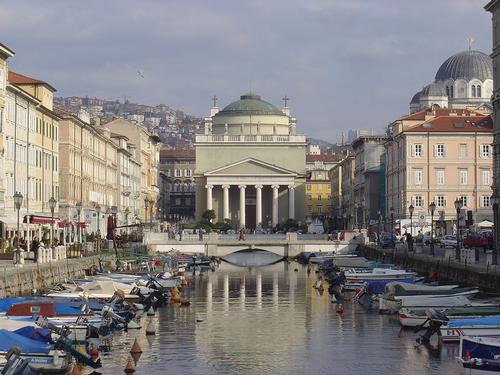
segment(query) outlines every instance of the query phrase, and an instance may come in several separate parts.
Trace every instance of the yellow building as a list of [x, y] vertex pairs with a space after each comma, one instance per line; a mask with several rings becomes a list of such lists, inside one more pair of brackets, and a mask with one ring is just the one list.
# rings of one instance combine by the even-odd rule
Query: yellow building
[[323, 169], [316, 169], [308, 172], [306, 180], [306, 199], [305, 203], [306, 207], [306, 220], [325, 219], [329, 214], [331, 203], [331, 188], [329, 176], [327, 171]]

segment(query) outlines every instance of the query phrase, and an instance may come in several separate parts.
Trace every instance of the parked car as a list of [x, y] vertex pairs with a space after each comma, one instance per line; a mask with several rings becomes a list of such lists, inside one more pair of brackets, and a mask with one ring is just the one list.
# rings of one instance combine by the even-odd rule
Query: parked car
[[380, 243], [382, 247], [382, 248], [389, 247], [394, 247], [396, 243], [397, 239], [395, 235], [393, 233], [387, 232], [382, 232], [380, 238]]
[[475, 233], [469, 233], [463, 240], [463, 245], [464, 247], [475, 248], [475, 247], [479, 248], [486, 247], [486, 248], [490, 247], [490, 240], [488, 237]]
[[440, 246], [445, 248], [448, 247], [456, 247], [457, 243], [457, 239], [456, 236], [450, 235], [446, 235], [442, 237], [440, 242]]

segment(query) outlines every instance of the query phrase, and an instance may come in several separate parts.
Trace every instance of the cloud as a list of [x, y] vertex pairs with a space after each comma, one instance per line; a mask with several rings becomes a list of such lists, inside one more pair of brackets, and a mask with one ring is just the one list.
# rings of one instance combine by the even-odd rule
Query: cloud
[[[450, 55], [466, 48], [466, 37], [471, 34], [476, 40], [474, 47], [487, 53], [491, 51], [491, 21], [481, 2], [463, 0], [403, 2], [399, 0], [277, 0], [273, 1], [215, 0], [211, 1], [111, 0], [105, 1], [91, 0], [83, 2], [60, 0], [45, 2], [26, 0], [2, 5], [0, 13], [0, 34], [3, 42], [17, 52], [10, 65], [23, 73], [47, 80], [56, 87], [61, 95], [131, 96], [135, 100], [153, 104], [165, 103], [200, 116], [207, 115], [211, 96], [216, 93], [222, 105], [228, 104], [249, 89], [250, 80], [254, 90], [278, 106], [284, 93], [292, 98], [290, 105], [299, 122], [299, 129], [311, 136], [336, 141], [342, 132], [354, 128], [372, 128], [380, 130], [395, 117], [408, 111], [408, 102], [413, 94], [432, 80], [440, 64]], [[137, 69], [144, 73], [144, 79], [137, 78]]]

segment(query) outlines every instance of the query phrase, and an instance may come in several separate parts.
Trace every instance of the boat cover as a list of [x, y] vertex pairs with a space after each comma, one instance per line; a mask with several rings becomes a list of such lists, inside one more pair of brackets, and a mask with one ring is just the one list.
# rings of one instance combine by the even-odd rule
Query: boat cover
[[500, 315], [494, 315], [496, 316], [482, 317], [467, 319], [462, 319], [450, 321], [447, 326], [449, 328], [457, 328], [465, 326], [500, 326]]
[[10, 297], [6, 298], [0, 299], [0, 312], [6, 312], [10, 309], [13, 304], [25, 302], [31, 300], [27, 298], [17, 297]]
[[71, 306], [70, 306], [63, 304], [59, 304], [59, 303], [55, 305], [55, 310], [57, 315], [83, 315], [82, 311], [78, 308]]
[[[368, 291], [372, 294], [380, 294], [384, 293], [385, 288], [386, 284], [387, 284], [394, 281], [395, 280], [367, 280], [366, 282]], [[406, 279], [402, 279], [401, 282], [403, 283], [414, 284], [414, 281], [415, 282], [413, 278], [410, 278]]]
[[43, 353], [47, 354], [53, 349], [53, 345], [34, 340], [18, 334], [13, 332], [8, 331], [4, 329], [0, 329], [0, 352], [8, 352], [12, 346], [16, 345], [21, 348], [21, 353]]
[[20, 335], [31, 339], [37, 341], [45, 343], [53, 343], [51, 331], [47, 329], [34, 327], [30, 326], [26, 326], [26, 327], [21, 328], [14, 331], [13, 332]]

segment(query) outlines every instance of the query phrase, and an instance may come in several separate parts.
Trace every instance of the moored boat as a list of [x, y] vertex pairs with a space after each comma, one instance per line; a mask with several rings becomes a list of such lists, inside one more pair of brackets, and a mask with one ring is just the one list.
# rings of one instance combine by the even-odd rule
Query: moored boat
[[475, 318], [471, 319], [463, 319], [451, 321], [447, 324], [440, 327], [441, 339], [444, 342], [448, 342], [459, 341], [462, 336], [478, 336], [482, 337], [495, 336], [500, 336], [500, 316], [496, 316]]
[[[486, 303], [482, 305], [444, 308], [441, 312], [450, 320], [466, 319], [489, 316], [500, 315], [500, 306], [497, 304], [490, 304]], [[401, 326], [406, 327], [416, 327], [426, 323], [427, 319], [426, 310], [425, 308], [401, 308], [399, 311], [398, 316]]]
[[500, 355], [500, 338], [478, 337], [460, 337], [460, 349], [458, 359], [462, 366], [462, 370], [461, 375], [490, 375], [494, 373], [500, 373], [500, 360], [498, 359]]

